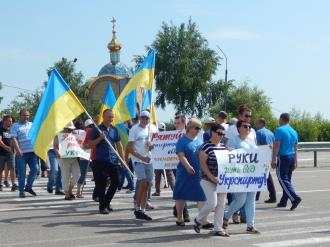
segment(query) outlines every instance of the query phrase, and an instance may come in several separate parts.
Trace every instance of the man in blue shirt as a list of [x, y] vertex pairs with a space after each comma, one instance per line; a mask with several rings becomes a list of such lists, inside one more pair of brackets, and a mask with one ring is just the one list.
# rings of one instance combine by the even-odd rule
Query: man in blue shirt
[[[266, 126], [266, 122], [264, 118], [259, 118], [256, 123], [257, 130], [256, 133], [257, 144], [260, 145], [269, 145], [273, 146], [274, 144], [275, 139], [274, 135], [270, 130], [265, 127]], [[275, 203], [276, 201], [276, 192], [273, 180], [270, 172], [267, 181], [267, 188], [269, 192], [269, 199], [264, 201], [266, 203]], [[257, 201], [259, 198], [260, 192], [258, 192], [257, 195]]]
[[[25, 197], [25, 192], [27, 192], [34, 196], [38, 195], [32, 190], [33, 183], [37, 175], [38, 169], [39, 169], [37, 157], [33, 150], [33, 146], [29, 137], [28, 134], [33, 124], [27, 120], [29, 120], [29, 112], [24, 109], [20, 111], [19, 121], [13, 124], [11, 128], [11, 133], [13, 145], [16, 153], [15, 162], [17, 169], [18, 174], [19, 192], [19, 196], [23, 198]], [[30, 169], [26, 184], [25, 185], [26, 169], [26, 164], [28, 164]]]
[[[122, 159], [123, 157], [123, 149], [120, 136], [117, 127], [112, 126], [113, 116], [112, 110], [108, 109], [103, 112], [103, 123], [97, 127], [104, 133], [100, 134], [98, 130], [94, 127], [91, 134], [89, 145], [92, 148], [96, 147], [95, 174], [95, 182], [98, 189], [99, 195], [99, 210], [100, 214], [109, 214], [109, 212], [113, 210], [110, 205], [112, 199], [119, 185], [119, 176], [120, 164], [117, 156], [113, 150], [105, 140], [106, 138], [111, 142], [112, 146], [116, 148]], [[110, 177], [111, 184], [107, 191], [106, 190], [107, 178]]]
[[299, 204], [302, 200], [296, 193], [291, 182], [291, 179], [293, 171], [297, 166], [297, 153], [298, 135], [296, 131], [289, 125], [290, 117], [288, 113], [282, 113], [279, 120], [280, 127], [276, 129], [275, 134], [275, 141], [273, 155], [272, 164], [272, 168], [276, 168], [276, 172], [281, 186], [283, 189], [283, 193], [282, 197], [280, 201], [277, 205], [279, 207], [286, 207], [289, 198], [292, 204], [290, 210], [294, 210]]

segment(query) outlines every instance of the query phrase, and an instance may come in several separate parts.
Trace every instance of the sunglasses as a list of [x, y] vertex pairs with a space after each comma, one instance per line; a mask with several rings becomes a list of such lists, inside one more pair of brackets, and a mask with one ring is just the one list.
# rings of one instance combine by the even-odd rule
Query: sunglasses
[[251, 129], [251, 125], [242, 125], [241, 127], [245, 128], [246, 129]]
[[251, 115], [245, 114], [247, 115], [243, 115], [247, 118], [251, 118], [253, 116]]
[[215, 132], [219, 135], [217, 136], [225, 136], [225, 133], [223, 132], [217, 132], [217, 131]]

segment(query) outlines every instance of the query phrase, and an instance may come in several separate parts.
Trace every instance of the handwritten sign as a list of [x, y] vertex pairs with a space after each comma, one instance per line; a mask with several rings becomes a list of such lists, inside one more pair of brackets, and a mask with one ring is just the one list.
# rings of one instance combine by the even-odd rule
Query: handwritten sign
[[87, 150], [83, 149], [82, 145], [84, 141], [86, 136], [86, 132], [82, 131], [81, 132], [75, 133], [62, 133], [58, 134], [59, 146], [59, 151], [62, 159], [63, 158], [74, 158], [78, 157], [83, 158], [89, 160], [90, 158], [90, 150]]
[[177, 166], [179, 162], [179, 160], [176, 153], [176, 144], [179, 139], [184, 135], [184, 131], [162, 131], [164, 132], [154, 133], [151, 140], [154, 147], [152, 151], [152, 162], [154, 169], [176, 169]]
[[263, 191], [267, 190], [267, 179], [269, 174], [272, 155], [272, 150], [267, 144], [253, 149], [236, 149], [231, 151], [227, 150], [215, 151], [218, 163], [218, 180], [217, 191], [222, 193], [231, 192], [242, 192]]

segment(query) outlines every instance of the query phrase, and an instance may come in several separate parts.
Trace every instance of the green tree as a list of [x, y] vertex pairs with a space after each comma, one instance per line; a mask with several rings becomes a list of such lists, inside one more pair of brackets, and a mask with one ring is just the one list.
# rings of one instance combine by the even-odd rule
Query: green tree
[[[208, 42], [201, 34], [198, 29], [196, 24], [189, 19], [187, 24], [183, 23], [178, 26], [172, 24], [163, 23], [161, 29], [158, 33], [154, 42], [146, 49], [154, 48], [158, 51], [157, 55], [155, 75], [157, 92], [156, 105], [164, 108], [167, 103], [173, 103], [177, 112], [192, 114], [202, 115], [201, 111], [201, 107], [197, 108], [198, 103], [208, 91], [208, 84], [214, 74], [219, 63], [219, 58], [213, 50], [208, 47]], [[136, 62], [140, 63], [143, 57], [136, 57]]]
[[[0, 82], [0, 90], [2, 90], [2, 82]], [[3, 99], [4, 98], [0, 96], [0, 104], [1, 102]]]

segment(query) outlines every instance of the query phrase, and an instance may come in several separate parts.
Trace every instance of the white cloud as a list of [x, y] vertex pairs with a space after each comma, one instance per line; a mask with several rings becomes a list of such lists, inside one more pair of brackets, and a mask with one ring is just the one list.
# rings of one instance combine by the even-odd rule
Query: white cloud
[[213, 40], [252, 40], [250, 41], [257, 40], [262, 40], [264, 37], [262, 35], [251, 31], [238, 29], [223, 29], [225, 30], [207, 32], [206, 34], [205, 34], [208, 39]]

